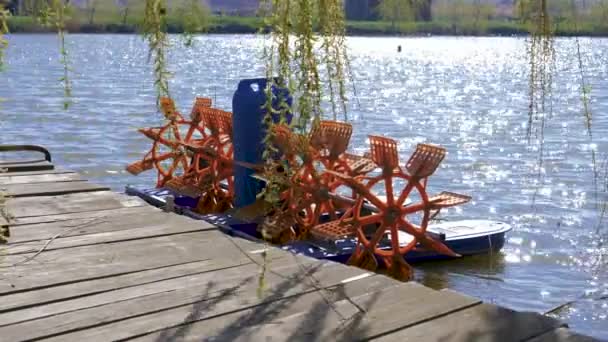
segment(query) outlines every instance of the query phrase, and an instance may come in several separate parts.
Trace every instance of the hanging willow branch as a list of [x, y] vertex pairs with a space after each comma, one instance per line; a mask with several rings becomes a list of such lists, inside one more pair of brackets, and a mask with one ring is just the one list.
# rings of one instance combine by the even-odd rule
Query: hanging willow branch
[[320, 0], [319, 13], [319, 30], [322, 36], [322, 44], [324, 52], [324, 60], [327, 71], [327, 81], [332, 109], [333, 119], [337, 120], [338, 113], [337, 109], [336, 92], [340, 102], [344, 120], [348, 120], [346, 105], [347, 101], [345, 79], [346, 79], [345, 70], [347, 69], [348, 61], [347, 51], [345, 41], [345, 21], [342, 0]]
[[143, 37], [148, 41], [149, 49], [148, 60], [152, 61], [155, 81], [154, 82], [157, 92], [157, 105], [160, 105], [160, 97], [170, 97], [169, 88], [169, 79], [171, 75], [167, 69], [166, 60], [166, 51], [169, 47], [169, 43], [166, 31], [166, 24], [167, 8], [164, 0], [146, 0], [143, 27]]
[[576, 34], [575, 39], [577, 59], [581, 94], [581, 99], [583, 107], [583, 114], [587, 131], [587, 133], [590, 139], [592, 138], [592, 113], [590, 109], [590, 88], [587, 82], [584, 71], [584, 64], [581, 50], [581, 46], [579, 37], [580, 33], [578, 8], [575, 0], [571, 0], [571, 7], [573, 12], [574, 30]]
[[201, 5], [199, 0], [187, 0], [182, 3], [182, 7], [179, 10], [181, 19], [183, 23], [183, 40], [186, 47], [192, 46], [194, 42], [194, 34], [205, 30], [208, 24], [208, 16], [209, 18], [208, 8]]
[[[270, 208], [280, 207], [279, 194], [286, 188], [285, 179], [289, 179], [292, 172], [290, 166], [297, 167], [296, 165], [278, 164], [276, 160], [277, 152], [276, 147], [272, 145], [274, 130], [273, 114], [281, 123], [285, 123], [288, 113], [293, 113], [292, 128], [303, 136], [308, 135], [308, 129], [319, 122], [323, 115], [322, 109], [323, 89], [322, 84], [326, 84], [334, 120], [341, 109], [346, 120], [346, 82], [348, 63], [346, 49], [344, 8], [342, 0], [263, 0], [260, 7], [265, 23], [261, 33], [270, 32], [263, 50], [266, 64], [266, 76], [270, 81], [266, 90], [266, 96], [264, 125], [269, 128], [264, 141], [265, 148], [263, 156], [268, 171], [265, 176], [268, 180], [263, 195]], [[277, 99], [272, 89], [288, 89], [296, 99], [292, 107], [281, 98]], [[300, 144], [306, 144], [306, 139], [300, 139]], [[272, 178], [279, 173], [277, 181]]]
[[548, 8], [547, 0], [532, 0], [525, 2], [520, 2], [521, 17], [524, 18], [524, 23], [530, 25], [530, 36], [528, 40], [529, 72], [529, 102], [528, 138], [531, 138], [535, 124], [541, 125], [536, 130], [536, 136], [542, 141], [544, 134], [544, 129], [546, 116], [552, 114], [552, 104], [553, 74], [555, 63], [554, 32]]
[[311, 118], [314, 119], [313, 125], [320, 120], [322, 114], [321, 107], [321, 90], [317, 56], [315, 55], [314, 46], [317, 40], [314, 34], [313, 26], [314, 0], [295, 0], [295, 20], [294, 24], [295, 34], [295, 50], [293, 55], [297, 70], [296, 88], [299, 96], [297, 104], [298, 120], [297, 124], [301, 131], [305, 131]]
[[71, 71], [68, 52], [66, 44], [66, 36], [67, 32], [66, 27], [66, 21], [69, 16], [69, 11], [68, 2], [63, 0], [51, 0], [41, 11], [38, 15], [41, 22], [46, 26], [53, 27], [57, 32], [60, 48], [60, 62], [63, 68], [63, 74], [59, 81], [63, 84], [64, 94], [64, 101], [63, 103], [64, 109], [68, 109], [71, 103], [72, 91], [70, 76], [70, 71]]
[[10, 15], [9, 11], [5, 9], [3, 5], [0, 5], [0, 71], [4, 70], [4, 52], [8, 46], [8, 42], [4, 36], [4, 35], [8, 33], [8, 29], [7, 20]]

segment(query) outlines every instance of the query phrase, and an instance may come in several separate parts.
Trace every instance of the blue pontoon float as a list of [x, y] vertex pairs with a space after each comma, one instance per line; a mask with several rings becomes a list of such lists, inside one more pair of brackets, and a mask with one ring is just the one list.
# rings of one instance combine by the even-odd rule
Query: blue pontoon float
[[[432, 223], [426, 231], [438, 239], [455, 252], [463, 256], [467, 256], [494, 253], [500, 250], [504, 245], [506, 233], [511, 230], [511, 226], [506, 223], [488, 220], [461, 220]], [[125, 191], [129, 195], [136, 196], [159, 208], [167, 208], [172, 211], [199, 220], [203, 220], [216, 225], [229, 234], [252, 240], [263, 240], [258, 232], [256, 223], [242, 221], [227, 214], [219, 214], [203, 215], [196, 213], [192, 210], [196, 203], [196, 199], [180, 195], [169, 189], [147, 189], [139, 187], [127, 186]], [[343, 263], [349, 258], [356, 244], [355, 239], [343, 239], [332, 244], [325, 241], [299, 241], [288, 243], [279, 248], [319, 259], [325, 259]], [[418, 248], [405, 255], [406, 262], [415, 262], [450, 259], [447, 256]], [[406, 243], [411, 239], [410, 235], [403, 233], [399, 238], [400, 243]]]

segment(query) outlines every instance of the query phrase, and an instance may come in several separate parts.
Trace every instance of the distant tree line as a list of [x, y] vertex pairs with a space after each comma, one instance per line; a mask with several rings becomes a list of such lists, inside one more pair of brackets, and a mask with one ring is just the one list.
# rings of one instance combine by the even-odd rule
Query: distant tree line
[[387, 19], [391, 21], [398, 21], [410, 17], [416, 21], [432, 21], [432, 13], [431, 9], [433, 0], [345, 0], [345, 6], [346, 16], [348, 20], [370, 20]]

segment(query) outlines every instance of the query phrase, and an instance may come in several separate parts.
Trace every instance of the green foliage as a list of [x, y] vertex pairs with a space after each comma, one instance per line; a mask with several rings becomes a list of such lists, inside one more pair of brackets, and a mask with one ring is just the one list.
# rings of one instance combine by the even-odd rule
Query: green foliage
[[555, 64], [554, 35], [554, 28], [548, 6], [548, 0], [523, 0], [518, 3], [521, 18], [524, 24], [529, 24], [530, 31], [530, 35], [527, 46], [529, 59], [529, 104], [528, 137], [531, 138], [533, 128], [537, 136], [542, 140], [545, 124], [545, 117], [552, 113], [551, 101], [551, 97], [553, 85], [553, 72]]
[[487, 32], [490, 20], [495, 16], [495, 6], [487, 3], [483, 3], [479, 0], [474, 0], [473, 2], [462, 0], [445, 0], [436, 4], [433, 14], [434, 19], [439, 21], [450, 22], [453, 26], [461, 27], [462, 31], [474, 33], [482, 33]]
[[202, 7], [199, 0], [190, 0], [188, 1], [184, 1], [177, 11], [177, 16], [183, 24], [183, 31], [184, 42], [187, 47], [193, 45], [193, 34], [199, 32], [203, 32], [209, 25], [210, 10], [205, 6]]
[[169, 43], [166, 31], [166, 20], [167, 8], [164, 0], [146, 0], [145, 12], [143, 26], [143, 37], [147, 40], [149, 47], [148, 59], [152, 60], [155, 80], [154, 82], [157, 92], [157, 106], [161, 97], [170, 97], [168, 81], [171, 75], [167, 68], [166, 61], [166, 51], [169, 47]]
[[8, 10], [4, 9], [3, 5], [0, 5], [0, 71], [4, 70], [4, 51], [8, 46], [8, 42], [4, 36], [8, 31], [7, 21], [10, 14]]
[[54, 28], [56, 31], [58, 36], [60, 48], [60, 62], [63, 68], [63, 74], [59, 81], [63, 84], [64, 94], [64, 103], [63, 101], [64, 110], [68, 109], [71, 103], [71, 91], [72, 93], [71, 83], [69, 75], [70, 69], [68, 52], [65, 38], [67, 33], [66, 26], [66, 22], [70, 15], [71, 8], [62, 0], [51, 0], [47, 1], [39, 1], [35, 2], [35, 9], [39, 11], [36, 15], [39, 21], [45, 26]]
[[348, 68], [348, 59], [345, 38], [346, 31], [344, 14], [342, 1], [338, 0], [320, 0], [319, 25], [319, 30], [322, 37], [322, 44], [323, 54], [322, 58], [326, 68], [329, 93], [329, 97], [332, 108], [333, 119], [337, 121], [338, 111], [337, 107], [341, 104], [341, 110], [344, 116], [344, 121], [348, 120], [346, 104], [347, 100], [346, 94], [345, 73]]
[[415, 20], [415, 14], [412, 1], [408, 0], [382, 0], [376, 9], [380, 17], [384, 20], [390, 22], [394, 29], [397, 22], [406, 22]]

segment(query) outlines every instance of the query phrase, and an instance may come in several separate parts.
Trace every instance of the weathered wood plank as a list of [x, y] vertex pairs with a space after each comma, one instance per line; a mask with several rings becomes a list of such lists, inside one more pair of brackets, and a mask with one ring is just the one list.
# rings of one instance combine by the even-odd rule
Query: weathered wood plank
[[34, 171], [51, 170], [54, 168], [54, 164], [44, 160], [39, 161], [31, 162], [22, 162], [24, 163], [16, 162], [13, 163], [9, 162], [5, 162], [0, 164], [0, 168], [6, 172], [21, 172]]
[[[221, 290], [227, 280], [236, 277], [248, 277], [255, 278], [262, 266], [254, 264], [246, 258], [239, 259], [209, 260], [196, 263], [200, 268], [195, 272], [188, 263], [178, 268], [187, 268], [189, 272], [180, 276], [167, 278], [152, 282], [117, 288], [110, 292], [106, 291], [99, 293], [94, 293], [88, 296], [43, 305], [39, 305], [21, 310], [4, 312], [0, 317], [0, 327], [6, 325], [33, 319], [41, 318], [82, 309], [91, 308], [92, 312], [99, 306], [146, 296], [144, 302], [157, 308], [151, 311], [172, 307], [181, 303], [184, 291], [198, 295], [200, 294], [200, 287], [204, 284], [215, 284], [216, 280], [221, 279], [221, 284], [213, 286]], [[275, 260], [273, 270], [279, 271], [290, 268], [295, 269], [293, 260]], [[109, 315], [107, 319], [114, 320], [120, 317], [120, 313], [112, 309], [113, 315]], [[310, 259], [303, 267], [309, 267], [312, 262], [319, 266], [324, 263]], [[148, 295], [157, 294], [151, 304]], [[156, 299], [160, 300], [168, 306], [164, 307], [160, 306]], [[161, 300], [163, 296], [171, 296], [171, 299]], [[130, 302], [130, 306], [136, 307], [137, 302]], [[102, 311], [110, 309], [113, 307], [102, 307]], [[70, 287], [72, 285], [60, 286], [60, 288]], [[99, 318], [99, 313], [92, 316]], [[124, 302], [119, 305], [124, 308]], [[180, 293], [179, 289], [186, 289]], [[88, 323], [95, 324], [94, 320]], [[66, 328], [65, 324], [61, 327]]]
[[[273, 268], [283, 277], [271, 273], [267, 274], [267, 296], [260, 298], [258, 294], [259, 281], [257, 273], [260, 269], [253, 265], [247, 265], [240, 268], [234, 268], [222, 271], [217, 274], [204, 274], [207, 280], [183, 289], [140, 297], [123, 302], [117, 302], [107, 305], [49, 317], [45, 319], [17, 324], [2, 328], [2, 333], [6, 336], [12, 336], [10, 332], [31, 331], [35, 334], [53, 331], [64, 332], [72, 327], [76, 330], [73, 334], [56, 336], [64, 340], [114, 340], [154, 331], [169, 325], [176, 326], [188, 319], [200, 319], [251, 308], [259, 312], [269, 314], [266, 310], [270, 307], [276, 308], [270, 304], [284, 299], [289, 302], [296, 300], [300, 296], [311, 294], [305, 302], [310, 306], [312, 298], [317, 299], [322, 298], [317, 289], [308, 282], [305, 274], [296, 266], [292, 265], [285, 268]], [[321, 287], [335, 287], [348, 277], [362, 272], [351, 268], [349, 273], [341, 273], [340, 265], [325, 263], [323, 267], [315, 268], [315, 279], [326, 279]], [[369, 277], [361, 280], [366, 286], [357, 286], [359, 293], [385, 288], [392, 281], [382, 277]], [[323, 291], [323, 295], [331, 296], [339, 296], [345, 292]], [[65, 328], [58, 331], [56, 327], [59, 322]], [[116, 313], [127, 314], [123, 319]], [[83, 312], [88, 318], [83, 319]]]
[[103, 210], [147, 205], [142, 199], [119, 194], [108, 191], [100, 191], [98, 192], [71, 194], [55, 196], [44, 196], [32, 198], [12, 198], [7, 201], [7, 210], [15, 218], [50, 215]]
[[27, 175], [23, 175], [19, 173], [10, 176], [0, 173], [0, 188], [4, 185], [15, 184], [34, 184], [39, 183], [62, 182], [81, 181], [85, 180], [78, 174], [73, 172], [64, 172], [66, 173], [45, 174]]
[[[11, 231], [11, 237], [8, 241], [9, 245], [17, 245], [33, 241], [45, 241], [52, 238], [63, 239], [69, 237], [79, 236], [146, 227], [151, 225], [151, 222], [155, 224], [166, 222], [170, 222], [169, 218], [175, 217], [175, 214], [167, 213], [150, 206], [137, 207], [95, 212], [98, 215], [91, 215], [88, 213], [72, 219], [50, 222], [43, 224], [31, 224], [13, 225]], [[190, 224], [195, 224], [191, 220]], [[53, 219], [57, 216], [51, 216]]]
[[550, 331], [563, 325], [558, 321], [535, 313], [514, 311], [488, 304], [482, 304], [477, 306], [404, 329], [377, 339], [381, 341], [439, 341], [452, 342], [469, 341], [489, 342], [510, 341], [523, 341]]
[[[221, 259], [240, 258], [244, 253], [255, 259], [260, 259], [261, 255], [249, 252], [260, 250], [260, 245], [249, 241], [231, 238], [216, 230], [205, 231], [121, 242], [46, 251], [37, 255], [32, 253], [28, 254], [8, 255], [0, 259], [0, 269], [2, 273], [0, 280], [0, 295], [43, 287], [57, 285], [86, 280], [180, 263], [190, 262], [205, 259]], [[272, 255], [290, 255], [290, 253], [279, 250], [272, 250]]]
[[[166, 213], [161, 213], [162, 215], [155, 215], [155, 217], [150, 217], [138, 227], [114, 223], [110, 228], [122, 228], [122, 229], [105, 232], [69, 237], [60, 237], [53, 239], [28, 242], [17, 244], [11, 244], [5, 247], [5, 255], [9, 255], [30, 253], [34, 253], [42, 248], [46, 251], [65, 248], [70, 248], [108, 243], [166, 236], [177, 234], [198, 232], [208, 230], [215, 230], [219, 228], [203, 221], [197, 221], [189, 220], [185, 217]], [[69, 228], [65, 228], [64, 232], [76, 231], [83, 227], [100, 225], [108, 227], [108, 222], [98, 219], [93, 219], [87, 222]]]
[[76, 193], [103, 191], [107, 191], [111, 189], [109, 187], [95, 184], [85, 181], [74, 181], [70, 182], [41, 183], [31, 184], [6, 184], [2, 186], [6, 191], [9, 196], [14, 198], [23, 197], [46, 196], [52, 196]]
[[526, 342], [597, 342], [597, 340], [593, 338], [577, 334], [572, 332], [565, 328], [559, 328], [533, 338]]
[[101, 218], [106, 219], [118, 215], [126, 215], [130, 213], [134, 215], [146, 215], [147, 213], [158, 212], [162, 212], [161, 209], [148, 205], [142, 205], [141, 206], [125, 207], [114, 209], [107, 209], [95, 211], [88, 211], [63, 214], [56, 214], [15, 218], [11, 220], [11, 226], [15, 229], [21, 226], [32, 226], [42, 227], [56, 222], [71, 221], [88, 221], [95, 218]]
[[[77, 325], [70, 327], [66, 325], [66, 320], [59, 317], [50, 317], [70, 312], [92, 308], [87, 312], [92, 312], [99, 307], [118, 302], [123, 302], [143, 297], [157, 299], [166, 296], [178, 297], [173, 294], [187, 291], [200, 295], [200, 289], [206, 284], [210, 283], [219, 278], [224, 281], [234, 277], [241, 277], [245, 274], [255, 275], [257, 270], [258, 266], [246, 261], [223, 260], [219, 261], [208, 260], [204, 263], [198, 263], [200, 267], [199, 272], [193, 273], [180, 277], [117, 289], [110, 291], [62, 301], [20, 310], [5, 312], [0, 315], [0, 327], [37, 319], [35, 325], [39, 328], [47, 325], [54, 326], [54, 332], [59, 332], [79, 327]], [[117, 319], [121, 317], [121, 312], [112, 310], [113, 314], [107, 319]], [[45, 335], [54, 333], [43, 327], [37, 334]], [[59, 326], [50, 322], [54, 321], [58, 318], [65, 323]], [[138, 301], [131, 302], [134, 308], [139, 308]], [[102, 311], [111, 308], [111, 306], [98, 309]], [[100, 323], [98, 315], [91, 315]], [[29, 324], [21, 324], [21, 328], [33, 325]], [[168, 305], [179, 305], [179, 301]], [[89, 324], [95, 324], [94, 320], [89, 320]], [[3, 329], [3, 333], [8, 332]]]
[[40, 306], [47, 304], [110, 291], [156, 282], [162, 280], [177, 278], [206, 271], [217, 268], [234, 266], [250, 262], [247, 258], [243, 257], [242, 259], [220, 260], [213, 260], [209, 259], [169, 265], [122, 274], [115, 274], [107, 277], [79, 282], [56, 286], [47, 287], [31, 291], [21, 292], [8, 295], [2, 297], [2, 305], [0, 313], [33, 307]]
[[73, 173], [75, 171], [60, 169], [54, 168], [56, 169], [48, 170], [31, 171], [15, 172], [7, 172], [0, 170], [0, 179], [5, 177], [22, 176], [36, 175], [57, 174]]
[[[478, 300], [453, 293], [435, 291], [416, 283], [401, 283], [382, 277], [387, 280], [393, 281], [394, 285], [384, 286], [381, 291], [367, 291], [362, 295], [356, 296], [342, 288], [347, 293], [349, 300], [342, 299], [330, 307], [325, 299], [318, 300], [312, 304], [289, 305], [284, 308], [266, 311], [275, 314], [274, 310], [280, 310], [275, 317], [260, 317], [260, 313], [253, 310], [247, 310], [209, 319], [185, 326], [157, 332], [141, 337], [142, 341], [160, 340], [164, 337], [171, 336], [171, 340], [188, 340], [195, 341], [206, 338], [235, 341], [255, 340], [290, 341], [296, 340], [307, 341], [344, 341], [363, 340], [424, 321], [437, 315], [455, 311], [478, 304]], [[187, 331], [187, 336], [180, 336], [179, 330]], [[272, 329], [260, 329], [266, 325]]]

